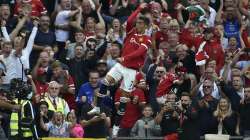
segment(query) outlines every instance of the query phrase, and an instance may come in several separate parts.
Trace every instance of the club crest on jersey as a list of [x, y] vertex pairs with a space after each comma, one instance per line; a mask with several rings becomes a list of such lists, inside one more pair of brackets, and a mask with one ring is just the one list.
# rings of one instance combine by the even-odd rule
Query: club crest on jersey
[[143, 37], [139, 38], [139, 42], [143, 42], [143, 38], [141, 38]]
[[136, 43], [136, 42], [135, 38], [131, 38], [130, 41], [130, 43]]
[[130, 41], [130, 43], [139, 45], [141, 44], [137, 42], [135, 38], [131, 38]]

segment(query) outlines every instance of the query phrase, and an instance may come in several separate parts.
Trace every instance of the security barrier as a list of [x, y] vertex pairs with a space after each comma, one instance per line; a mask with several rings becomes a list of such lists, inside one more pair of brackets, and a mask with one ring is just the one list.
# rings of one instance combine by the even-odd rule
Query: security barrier
[[[109, 137], [105, 138], [60, 138], [46, 137], [48, 138], [43, 138], [40, 140], [167, 140], [166, 138], [162, 137], [151, 137], [147, 138], [135, 137], [119, 137], [113, 138]], [[236, 136], [230, 136], [229, 139], [232, 140], [250, 140], [250, 137]], [[202, 136], [201, 138], [200, 136], [200, 140], [208, 140], [204, 137], [206, 136]], [[214, 138], [213, 140], [215, 140]], [[222, 140], [221, 138], [220, 140]]]
[[46, 138], [42, 138], [42, 140], [106, 140], [106, 138], [57, 138], [50, 137]]

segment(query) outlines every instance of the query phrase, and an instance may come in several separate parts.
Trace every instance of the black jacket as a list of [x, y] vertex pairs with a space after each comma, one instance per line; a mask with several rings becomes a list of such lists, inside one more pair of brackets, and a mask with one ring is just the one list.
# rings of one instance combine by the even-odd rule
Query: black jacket
[[239, 96], [237, 92], [233, 87], [233, 86], [229, 84], [225, 84], [224, 82], [221, 82], [221, 88], [222, 90], [229, 99], [231, 103], [232, 107], [233, 110], [237, 112], [239, 112], [239, 109], [241, 97]]
[[198, 114], [199, 116], [198, 112], [198, 108], [194, 105], [193, 104], [187, 108], [186, 111], [185, 110], [183, 114], [184, 118], [183, 116], [184, 119], [182, 124], [181, 127], [183, 130], [183, 132], [179, 134], [180, 136], [180, 140], [198, 140], [200, 139], [199, 135], [199, 131]]
[[245, 135], [244, 134], [247, 132], [245, 131], [250, 131], [250, 116], [249, 118], [250, 112], [250, 102], [246, 103], [245, 101], [245, 103], [240, 105], [240, 121], [241, 119], [240, 124], [241, 134]]

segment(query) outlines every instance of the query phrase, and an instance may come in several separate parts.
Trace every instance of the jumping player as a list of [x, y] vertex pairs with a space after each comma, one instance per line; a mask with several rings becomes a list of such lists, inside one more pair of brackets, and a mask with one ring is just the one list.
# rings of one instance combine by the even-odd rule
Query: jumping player
[[[134, 87], [135, 78], [138, 71], [143, 65], [146, 57], [147, 51], [151, 46], [152, 45], [150, 37], [144, 34], [150, 23], [150, 20], [146, 17], [142, 15], [139, 15], [140, 11], [148, 6], [147, 5], [146, 3], [142, 3], [130, 16], [127, 21], [126, 32], [127, 35], [124, 41], [124, 47], [122, 51], [122, 54], [120, 58], [117, 58], [117, 64], [113, 67], [111, 69], [103, 80], [100, 88], [99, 95], [106, 95], [109, 86], [110, 86], [122, 80], [120, 87], [122, 94], [123, 97], [130, 97], [129, 92], [130, 94]], [[102, 96], [98, 96], [97, 99], [97, 105], [90, 112], [89, 110], [88, 114], [100, 113], [100, 105], [102, 100]], [[123, 113], [124, 113], [126, 101], [122, 100], [121, 101], [120, 107], [118, 111], [118, 112]], [[135, 27], [133, 26], [134, 22], [136, 20]]]

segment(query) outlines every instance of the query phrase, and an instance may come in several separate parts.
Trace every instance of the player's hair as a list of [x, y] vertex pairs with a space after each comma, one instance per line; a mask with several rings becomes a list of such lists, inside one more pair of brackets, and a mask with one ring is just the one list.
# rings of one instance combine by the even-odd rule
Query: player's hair
[[143, 21], [148, 27], [150, 23], [150, 22], [149, 18], [143, 15], [142, 15], [138, 17], [138, 19]]

